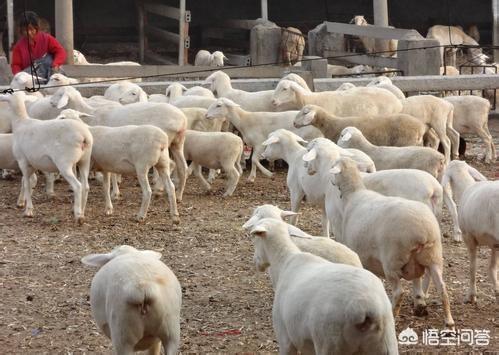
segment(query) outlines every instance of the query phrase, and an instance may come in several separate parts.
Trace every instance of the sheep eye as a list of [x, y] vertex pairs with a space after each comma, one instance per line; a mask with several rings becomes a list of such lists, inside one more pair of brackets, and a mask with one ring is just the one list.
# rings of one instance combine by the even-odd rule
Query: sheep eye
[[217, 104], [216, 107], [221, 107], [222, 105], [221, 104]]

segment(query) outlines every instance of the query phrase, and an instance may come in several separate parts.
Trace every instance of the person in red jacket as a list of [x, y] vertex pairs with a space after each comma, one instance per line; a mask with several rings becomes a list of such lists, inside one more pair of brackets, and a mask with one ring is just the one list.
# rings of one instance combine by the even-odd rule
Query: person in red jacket
[[60, 66], [66, 61], [66, 52], [59, 42], [50, 34], [40, 31], [38, 15], [35, 12], [27, 11], [21, 15], [19, 21], [19, 26], [22, 37], [14, 46], [12, 55], [11, 68], [14, 75], [22, 70], [32, 74], [31, 61], [33, 62], [37, 76], [48, 79], [53, 72], [58, 72]]

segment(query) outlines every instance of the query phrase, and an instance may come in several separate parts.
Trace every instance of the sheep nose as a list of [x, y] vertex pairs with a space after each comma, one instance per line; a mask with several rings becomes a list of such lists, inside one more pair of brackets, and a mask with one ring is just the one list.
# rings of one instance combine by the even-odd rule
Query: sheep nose
[[277, 106], [278, 106], [279, 103], [278, 100], [274, 99], [272, 101], [272, 105]]
[[293, 126], [296, 128], [300, 128], [297, 122], [293, 122]]

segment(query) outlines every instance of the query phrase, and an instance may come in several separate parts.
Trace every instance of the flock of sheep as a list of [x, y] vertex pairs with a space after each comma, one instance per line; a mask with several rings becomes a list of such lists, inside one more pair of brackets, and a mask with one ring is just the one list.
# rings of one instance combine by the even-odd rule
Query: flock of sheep
[[[459, 133], [474, 133], [484, 139], [484, 161], [494, 163], [497, 157], [488, 126], [489, 101], [472, 95], [440, 98], [429, 95], [407, 97], [385, 77], [376, 78], [366, 87], [345, 86], [336, 91], [313, 92], [297, 74], [287, 74], [273, 90], [249, 92], [232, 88], [230, 76], [218, 70], [205, 79], [208, 86], [187, 88], [174, 82], [163, 95], [148, 95], [136, 83], [124, 82], [111, 85], [102, 96], [83, 97], [64, 74], [53, 74], [45, 94], [17, 92], [0, 96], [0, 169], [22, 171], [22, 180], [17, 205], [25, 207], [24, 216], [33, 216], [32, 192], [36, 184], [36, 170], [46, 175], [46, 192], [51, 195], [56, 172], [69, 182], [74, 193], [73, 211], [76, 221], [83, 222], [89, 188], [88, 177], [93, 171], [102, 173], [106, 216], [113, 213], [112, 198], [119, 196], [119, 175], [136, 175], [142, 190], [142, 202], [137, 218], [145, 220], [152, 193], [148, 173], [154, 168], [153, 189], [167, 193], [172, 222], [179, 223], [182, 214], [178, 210], [189, 173], [193, 172], [207, 190], [221, 168], [227, 181], [224, 196], [231, 198], [242, 174], [243, 143], [254, 148], [248, 181], [255, 181], [257, 169], [267, 176], [273, 175], [259, 161], [283, 159], [289, 166], [287, 182], [292, 209], [288, 212], [271, 205], [258, 206], [243, 227], [252, 236], [255, 248], [254, 263], [261, 272], [269, 268], [275, 293], [272, 320], [281, 353], [314, 352], [319, 354], [398, 353], [394, 319], [400, 310], [403, 293], [401, 279], [412, 281], [415, 315], [426, 315], [426, 298], [432, 281], [442, 300], [444, 326], [455, 328], [444, 278], [441, 234], [439, 222], [444, 201], [454, 222], [454, 241], [465, 241], [470, 257], [470, 284], [466, 301], [476, 302], [476, 252], [479, 245], [491, 247], [490, 279], [498, 301], [497, 267], [499, 235], [499, 181], [489, 181], [478, 171], [458, 158]], [[158, 354], [162, 343], [166, 355], [177, 353], [180, 339], [181, 290], [179, 282], [157, 252], [121, 246], [106, 254], [92, 254], [81, 259], [84, 264], [100, 267], [90, 286], [92, 313], [100, 330], [112, 340], [114, 350], [120, 355], [148, 349]], [[299, 207], [303, 200], [321, 209], [323, 236], [311, 236], [297, 227]], [[31, 77], [23, 72], [15, 76], [10, 87], [20, 89], [31, 84]], [[391, 301], [378, 277], [385, 278], [393, 289]], [[202, 166], [211, 170], [207, 181], [203, 175]], [[441, 143], [444, 155], [435, 150]]]

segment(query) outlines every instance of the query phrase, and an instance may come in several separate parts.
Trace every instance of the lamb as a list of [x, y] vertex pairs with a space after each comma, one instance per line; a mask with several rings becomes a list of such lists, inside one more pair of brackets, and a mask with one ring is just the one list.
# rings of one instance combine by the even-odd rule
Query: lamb
[[220, 51], [215, 51], [212, 53], [206, 50], [199, 50], [195, 57], [194, 65], [197, 66], [224, 67], [224, 61], [229, 59]]
[[310, 253], [304, 253], [290, 240], [286, 223], [272, 218], [266, 218], [259, 221], [250, 231], [255, 248], [255, 262], [258, 269], [264, 271], [269, 264], [271, 278], [275, 294], [273, 303], [272, 318], [280, 353], [285, 354], [292, 353], [341, 354], [368, 354], [372, 353], [391, 354], [398, 354], [397, 342], [393, 317], [390, 310], [390, 303], [380, 280], [371, 273], [361, 268], [340, 264], [332, 263]]
[[[36, 76], [32, 76], [32, 75], [26, 72], [21, 71], [14, 75], [13, 79], [11, 80], [10, 87], [14, 90], [24, 90], [27, 88], [33, 88], [39, 83], [43, 83], [46, 79], [41, 78]], [[33, 95], [37, 97], [43, 97], [42, 93], [38, 91], [32, 93], [28, 93], [29, 95]]]
[[155, 97], [150, 96], [150, 101], [160, 102], [159, 96], [161, 98], [161, 102], [170, 102], [179, 97], [184, 96], [194, 96], [198, 97], [199, 96], [211, 98], [215, 98], [213, 94], [210, 90], [200, 86], [195, 86], [188, 89], [183, 85], [179, 83], [175, 82], [166, 87], [165, 95], [160, 95], [156, 94]]
[[102, 126], [117, 127], [127, 125], [153, 125], [163, 130], [168, 135], [169, 150], [176, 165], [177, 172], [179, 179], [176, 196], [179, 203], [182, 199], [185, 186], [187, 165], [183, 153], [183, 149], [187, 120], [183, 112], [179, 109], [169, 104], [162, 103], [139, 102], [123, 106], [96, 110], [92, 113], [94, 117], [84, 117], [83, 120], [88, 124], [92, 126], [98, 125]]
[[425, 171], [436, 177], [440, 177], [445, 165], [445, 159], [443, 155], [433, 149], [426, 147], [417, 147], [413, 146], [405, 147], [399, 147], [377, 146], [369, 142], [359, 129], [352, 127], [346, 127], [341, 133], [340, 139], [338, 141], [338, 145], [344, 148], [356, 148], [368, 154], [373, 160], [377, 170], [381, 170], [407, 168], [417, 169]]
[[216, 71], [206, 78], [205, 83], [210, 84], [210, 88], [217, 98], [221, 98], [222, 97], [227, 98], [240, 105], [243, 110], [255, 112], [273, 111], [272, 96], [274, 92], [273, 90], [269, 90], [254, 92], [249, 92], [232, 88], [230, 78], [224, 71]]
[[[30, 178], [37, 169], [42, 171], [53, 172], [59, 171], [62, 176], [68, 181], [74, 193], [74, 216], [77, 222], [81, 224], [84, 218], [84, 213], [89, 189], [88, 180], [93, 139], [89, 130], [83, 123], [72, 120], [63, 120], [41, 121], [29, 117], [24, 103], [24, 92], [16, 92], [11, 95], [0, 95], [0, 101], [7, 101], [13, 112], [12, 123], [14, 138], [12, 150], [23, 176], [23, 182], [26, 205], [24, 216], [33, 217], [33, 206], [31, 196]], [[80, 176], [80, 182], [75, 176], [72, 170], [77, 166]], [[46, 144], [49, 140], [52, 144]]]
[[303, 53], [305, 46], [305, 39], [302, 33], [299, 29], [292, 27], [285, 28], [281, 28], [281, 32], [280, 53], [281, 51], [280, 62], [283, 64], [291, 66], [298, 62], [302, 60]]
[[[399, 312], [403, 294], [400, 279], [413, 280], [413, 288], [415, 295], [415, 312], [418, 316], [427, 312], [421, 283], [421, 279], [426, 269], [441, 294], [446, 327], [454, 328], [454, 321], [451, 314], [449, 299], [443, 277], [443, 261], [440, 229], [435, 216], [427, 206], [419, 202], [396, 197], [388, 197], [367, 189], [363, 183], [355, 163], [347, 158], [341, 158], [331, 169], [332, 181], [341, 195], [340, 199], [342, 212], [341, 237], [338, 241], [343, 243], [358, 253], [364, 267], [379, 276], [384, 276], [393, 288], [392, 303], [395, 317]], [[402, 235], [399, 230], [405, 231]]]
[[305, 89], [311, 92], [313, 92], [312, 91], [304, 79], [299, 75], [295, 73], [290, 73], [281, 78], [281, 80], [286, 80], [293, 81], [297, 83]]
[[327, 75], [330, 79], [330, 77], [345, 76], [350, 76], [353, 74], [359, 74], [373, 70], [368, 66], [366, 65], [357, 65], [353, 67], [349, 68], [341, 65], [334, 65], [328, 64], [327, 67]]
[[371, 80], [367, 85], [367, 87], [372, 87], [370, 86], [381, 88], [388, 90], [394, 94], [399, 100], [405, 100], [405, 96], [403, 92], [397, 86], [393, 85], [391, 79], [385, 76], [379, 76]]
[[[314, 104], [321, 107], [330, 113], [341, 117], [355, 115], [369, 115], [373, 116], [388, 115], [399, 113], [402, 109], [402, 104], [398, 98], [387, 90], [373, 87], [359, 87], [344, 91], [309, 92], [296, 83], [288, 80], [281, 80], [274, 91], [272, 98], [272, 103], [276, 108], [284, 104], [291, 105], [297, 109], [301, 109], [305, 105], [310, 104]], [[358, 105], [360, 101], [363, 105]]]
[[[137, 217], [137, 221], [145, 221], [152, 194], [148, 179], [149, 170], [154, 167], [158, 173], [164, 186], [166, 187], [170, 209], [170, 214], [174, 223], [178, 225], [179, 221], [176, 203], [175, 188], [170, 178], [168, 147], [168, 136], [160, 128], [149, 125], [132, 126], [132, 125], [116, 127], [94, 126], [88, 127], [94, 139], [91, 157], [93, 170], [103, 172], [103, 186], [105, 201], [105, 214], [110, 216], [113, 212], [113, 207], [110, 195], [110, 172], [125, 175], [136, 175], [142, 190], [142, 203]], [[57, 119], [79, 119], [80, 113], [73, 110], [64, 110]]]
[[[303, 252], [307, 252], [321, 257], [331, 262], [349, 265], [362, 268], [362, 265], [357, 254], [342, 244], [328, 238], [311, 236], [291, 224], [287, 224], [288, 232], [293, 243]], [[248, 232], [263, 218], [271, 218], [280, 220], [297, 214], [295, 212], [282, 210], [276, 206], [268, 204], [264, 204], [255, 208], [251, 217], [242, 227]], [[257, 257], [255, 252], [254, 261]]]
[[220, 98], [208, 108], [206, 117], [210, 119], [220, 117], [224, 117], [233, 124], [238, 131], [242, 134], [244, 142], [248, 145], [253, 147], [252, 167], [247, 181], [254, 182], [256, 175], [257, 166], [261, 172], [269, 178], [273, 174], [260, 164], [260, 155], [264, 149], [262, 145], [269, 133], [279, 128], [285, 128], [297, 133], [305, 139], [318, 137], [322, 135], [316, 128], [312, 127], [296, 129], [292, 124], [296, 111], [276, 112], [249, 112], [244, 110], [241, 106], [226, 98]]
[[360, 116], [343, 117], [339, 117], [329, 113], [320, 107], [315, 105], [307, 104], [299, 111], [294, 120], [294, 126], [299, 128], [311, 125], [320, 130], [324, 136], [336, 142], [339, 138], [343, 129], [349, 126], [355, 126], [364, 133], [376, 145], [399, 146], [422, 145], [423, 141], [423, 137], [427, 127], [416, 118], [406, 114], [398, 114], [376, 117], [372, 117], [364, 115]]
[[176, 355], [180, 341], [180, 314], [182, 294], [180, 285], [174, 273], [160, 260], [161, 256], [159, 252], [148, 250], [138, 250], [130, 246], [122, 245], [105, 254], [90, 254], [81, 259], [83, 264], [100, 268], [92, 280], [90, 292], [90, 300], [93, 317], [100, 330], [112, 341], [113, 349], [116, 354], [131, 354], [135, 351], [149, 350], [149, 354], [159, 354], [161, 345], [166, 355]]
[[482, 139], [485, 144], [484, 162], [491, 163], [495, 161], [497, 157], [496, 150], [492, 137], [488, 128], [488, 117], [490, 110], [490, 102], [486, 99], [472, 95], [466, 95], [464, 96], [448, 96], [443, 99], [449, 102], [454, 106], [453, 125], [454, 129], [460, 133], [458, 134], [465, 134], [469, 133], [478, 135]]
[[443, 147], [446, 163], [450, 161], [452, 148], [452, 158], [458, 158], [459, 138], [459, 133], [453, 127], [453, 113], [454, 109], [453, 105], [446, 101], [431, 95], [420, 95], [406, 98], [403, 102], [403, 107], [402, 112], [418, 118], [422, 122], [426, 124], [434, 130]]
[[352, 89], [356, 87], [353, 83], [351, 83], [347, 82], [340, 85], [336, 90], [337, 91], [343, 91]]
[[[372, 37], [367, 37], [361, 36], [359, 38], [363, 44], [366, 52], [368, 53], [372, 53], [376, 51], [375, 44], [375, 39]], [[385, 41], [387, 46], [386, 50], [388, 50], [388, 56], [395, 55], [397, 52], [398, 40], [392, 39], [391, 40]], [[363, 15], [357, 15], [349, 22], [361, 26], [371, 26], [364, 17]], [[391, 25], [387, 27], [393, 28]]]
[[55, 73], [50, 76], [49, 80], [46, 85], [44, 89], [47, 94], [53, 94], [62, 86], [67, 86], [73, 84], [77, 84], [79, 80], [72, 78], [70, 78], [60, 73]]
[[203, 96], [182, 96], [174, 99], [169, 102], [170, 104], [179, 108], [183, 108], [198, 107], [207, 109], [211, 105], [217, 100], [217, 99]]
[[185, 135], [184, 154], [185, 158], [193, 162], [193, 171], [196, 177], [198, 177], [206, 190], [211, 190], [211, 185], [202, 177], [201, 167], [205, 167], [211, 169], [223, 169], [228, 178], [225, 192], [222, 196], [226, 197], [232, 195], [236, 187], [242, 172], [240, 161], [243, 151], [243, 143], [241, 138], [229, 132], [203, 132], [187, 130]]
[[[495, 292], [495, 297], [499, 302], [499, 285], [497, 277], [497, 270], [499, 235], [499, 216], [497, 212], [499, 208], [499, 181], [489, 181], [475, 169], [468, 165], [463, 161], [452, 161], [446, 169], [442, 181], [448, 204], [455, 227], [454, 240], [459, 240], [461, 231], [470, 257], [470, 286], [465, 302], [476, 303], [476, 267], [477, 247], [481, 245], [489, 246], [491, 250], [491, 255], [489, 269], [489, 276]], [[458, 214], [452, 199], [453, 192], [454, 198], [459, 205]]]
[[141, 87], [134, 83], [126, 81], [120, 81], [119, 83], [115, 83], [111, 85], [105, 90], [104, 94], [104, 98], [112, 101], [116, 101], [122, 104], [127, 104], [137, 102], [148, 102], [148, 96]]
[[[291, 210], [296, 213], [299, 211], [301, 201], [306, 197], [306, 202], [315, 205], [322, 209], [322, 222], [323, 236], [329, 237], [329, 228], [326, 214], [324, 206], [325, 191], [327, 184], [320, 175], [312, 176], [306, 173], [310, 166], [305, 166], [302, 160], [307, 151], [301, 144], [307, 143], [303, 138], [285, 129], [278, 129], [268, 135], [268, 139], [261, 145], [265, 147], [262, 157], [266, 159], [283, 159], [289, 166], [287, 178], [287, 185], [290, 192]], [[324, 147], [324, 145], [315, 148], [318, 150], [324, 149], [333, 160], [339, 159], [340, 155], [352, 155], [352, 153], [343, 150], [330, 142], [332, 146]], [[316, 146], [317, 141], [325, 139], [318, 138], [309, 143], [309, 146]], [[291, 218], [291, 223], [296, 224], [298, 216], [294, 215]], [[306, 159], [312, 160], [314, 152]]]

